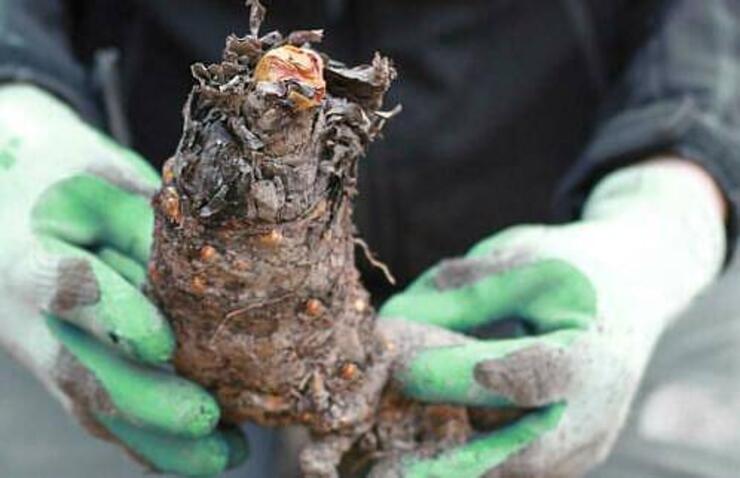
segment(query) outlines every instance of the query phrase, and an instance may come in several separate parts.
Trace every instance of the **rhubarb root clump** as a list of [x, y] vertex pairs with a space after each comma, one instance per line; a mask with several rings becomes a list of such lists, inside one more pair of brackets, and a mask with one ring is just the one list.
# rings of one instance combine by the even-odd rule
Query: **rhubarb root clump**
[[393, 114], [382, 111], [383, 97], [396, 75], [390, 60], [378, 54], [370, 64], [350, 68], [316, 51], [312, 45], [321, 41], [321, 31], [299, 31], [283, 37], [278, 31], [258, 36], [264, 8], [252, 1], [251, 35], [228, 37], [222, 62], [212, 65], [195, 64], [192, 69], [196, 82], [184, 108], [184, 130], [175, 155], [165, 163], [162, 188], [154, 200], [156, 223], [150, 274], [151, 292], [170, 319], [177, 337], [176, 370], [213, 391], [222, 407], [224, 419], [231, 422], [252, 421], [269, 426], [302, 424], [311, 431], [316, 442], [303, 453], [302, 462], [306, 476], [334, 476], [342, 455], [353, 447], [355, 455], [366, 456], [416, 448], [420, 450], [468, 438], [466, 410], [449, 407], [427, 407], [405, 400], [387, 384], [395, 351], [376, 329], [374, 311], [355, 265], [355, 229], [352, 222], [352, 200], [357, 190], [357, 162]]

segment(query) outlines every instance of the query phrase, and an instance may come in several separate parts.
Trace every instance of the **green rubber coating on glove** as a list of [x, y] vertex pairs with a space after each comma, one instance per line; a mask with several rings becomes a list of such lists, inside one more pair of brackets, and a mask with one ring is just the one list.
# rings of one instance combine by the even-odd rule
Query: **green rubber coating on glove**
[[139, 428], [117, 418], [98, 415], [97, 420], [134, 453], [158, 471], [192, 477], [207, 477], [219, 474], [227, 468], [231, 454], [229, 448], [228, 441], [220, 431], [202, 438], [192, 439], [157, 433]]
[[147, 270], [134, 260], [114, 249], [110, 248], [104, 248], [97, 252], [98, 258], [114, 270], [135, 287], [141, 290], [147, 282]]
[[127, 360], [112, 351], [77, 328], [49, 316], [47, 323], [54, 335], [98, 380], [122, 415], [135, 424], [186, 437], [201, 437], [211, 432], [219, 421], [220, 411], [214, 399], [201, 387], [182, 378], [160, 370], [147, 368]]
[[541, 242], [547, 233], [551, 229], [547, 226], [536, 224], [522, 224], [509, 227], [475, 244], [465, 255], [466, 258], [476, 258], [489, 256], [497, 251], [505, 250], [509, 250], [513, 248], [520, 248], [529, 244], [536, 244]]
[[396, 373], [395, 378], [401, 385], [405, 395], [428, 402], [443, 403], [456, 403], [464, 405], [498, 407], [504, 407], [514, 405], [508, 398], [500, 396], [477, 382], [474, 373], [476, 366], [483, 361], [501, 359], [510, 354], [538, 345], [546, 345], [554, 347], [567, 347], [582, 331], [566, 330], [541, 336], [507, 340], [481, 341], [465, 345], [424, 349], [412, 357]]
[[444, 477], [467, 478], [479, 478], [516, 453], [524, 449], [543, 434], [555, 428], [559, 423], [565, 410], [565, 404], [558, 404], [530, 413], [510, 426], [468, 443], [434, 458], [421, 460], [408, 459], [401, 464], [402, 470], [401, 476], [405, 478], [440, 478]]
[[49, 235], [80, 246], [109, 246], [145, 265], [149, 257], [153, 236], [153, 213], [148, 200], [140, 196], [126, 192], [96, 177], [87, 174], [73, 177], [58, 183], [48, 189], [39, 199], [32, 212], [33, 226], [37, 232]]
[[491, 275], [463, 287], [440, 291], [434, 285], [434, 276], [436, 269], [425, 275], [407, 290], [389, 299], [380, 310], [380, 317], [397, 318], [437, 325], [455, 330], [463, 331], [514, 315], [525, 317], [540, 333], [567, 328], [588, 328], [596, 311], [596, 294], [589, 280], [577, 269], [562, 260], [541, 260]]
[[174, 351], [175, 341], [171, 328], [157, 308], [145, 297], [143, 293], [92, 254], [52, 238], [40, 237], [39, 240], [51, 255], [62, 257], [82, 257], [88, 260], [97, 281], [101, 296], [97, 303], [68, 310], [62, 318], [82, 327], [138, 360], [149, 363], [162, 363], [168, 360]]

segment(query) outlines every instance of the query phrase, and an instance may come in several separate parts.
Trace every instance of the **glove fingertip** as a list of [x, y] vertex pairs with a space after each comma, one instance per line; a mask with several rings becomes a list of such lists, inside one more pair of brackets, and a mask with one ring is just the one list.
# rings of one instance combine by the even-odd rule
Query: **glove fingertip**
[[[131, 346], [133, 355], [141, 362], [153, 364], [161, 364], [165, 363], [171, 359], [174, 353], [176, 346], [176, 342], [173, 334], [169, 327], [162, 327], [155, 331], [151, 331], [139, 337], [132, 337], [129, 339]], [[114, 343], [116, 342], [116, 336], [115, 332], [111, 332], [109, 336]]]
[[119, 440], [135, 456], [157, 471], [191, 477], [206, 477], [218, 475], [227, 469], [230, 459], [230, 451], [229, 442], [219, 434], [215, 434], [194, 440], [165, 434], [157, 433], [137, 427], [120, 419], [112, 417], [98, 416], [97, 418], [114, 437]]
[[182, 421], [183, 425], [182, 430], [183, 435], [191, 437], [199, 437], [206, 436], [214, 430], [220, 419], [220, 409], [214, 398], [204, 390], [200, 389], [197, 396], [187, 404], [182, 414], [183, 419]]

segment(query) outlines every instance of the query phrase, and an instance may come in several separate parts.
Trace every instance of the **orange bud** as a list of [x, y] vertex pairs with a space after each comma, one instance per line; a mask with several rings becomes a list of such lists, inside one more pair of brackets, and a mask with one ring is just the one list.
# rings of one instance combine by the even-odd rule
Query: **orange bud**
[[191, 283], [192, 292], [198, 295], [201, 295], [205, 293], [207, 285], [205, 278], [201, 276], [194, 276]]
[[275, 247], [281, 243], [283, 239], [282, 234], [277, 230], [271, 230], [269, 233], [259, 236], [259, 241], [261, 245], [269, 247]]
[[212, 260], [218, 253], [214, 247], [209, 245], [205, 245], [200, 249], [199, 254], [201, 261], [208, 262]]
[[354, 379], [357, 375], [359, 370], [357, 365], [351, 362], [347, 362], [341, 367], [340, 371], [340, 375], [342, 379], [346, 380], [350, 380]]
[[160, 206], [165, 215], [171, 222], [179, 224], [182, 218], [182, 214], [180, 208], [180, 200], [177, 191], [172, 187], [167, 187], [161, 192], [160, 201]]
[[167, 160], [164, 164], [162, 170], [162, 179], [164, 184], [170, 184], [173, 182], [174, 178], [173, 165], [175, 158], [173, 157]]
[[306, 310], [305, 308], [307, 314], [313, 317], [319, 316], [323, 310], [323, 304], [317, 299], [313, 298], [306, 301]]
[[254, 72], [254, 80], [260, 82], [277, 82], [291, 79], [314, 90], [314, 96], [309, 98], [296, 91], [290, 91], [289, 98], [299, 111], [319, 105], [325, 96], [326, 84], [323, 75], [323, 61], [317, 53], [310, 50], [289, 45], [285, 45], [267, 52], [259, 61]]

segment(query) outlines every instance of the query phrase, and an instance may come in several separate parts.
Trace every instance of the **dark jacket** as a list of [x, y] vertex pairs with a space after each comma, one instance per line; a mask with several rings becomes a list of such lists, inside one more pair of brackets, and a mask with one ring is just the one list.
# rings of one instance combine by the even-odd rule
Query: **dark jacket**
[[[619, 166], [662, 152], [675, 152], [704, 166], [721, 185], [733, 206], [731, 233], [734, 237], [740, 179], [740, 4], [735, 0], [462, 0], [323, 0], [275, 0], [269, 3], [268, 29], [325, 28], [328, 36], [323, 48], [347, 62], [367, 61], [376, 48], [395, 59], [400, 75], [389, 102], [402, 102], [406, 110], [388, 126], [385, 139], [373, 147], [363, 166], [357, 218], [361, 234], [404, 283], [441, 257], [459, 254], [476, 241], [510, 224], [552, 220], [551, 199], [561, 183], [560, 218], [574, 217], [589, 188], [600, 176]], [[112, 130], [157, 165], [174, 151], [181, 127], [180, 109], [191, 84], [188, 65], [196, 60], [216, 61], [227, 33], [247, 31], [247, 13], [242, 0], [4, 0], [0, 12], [0, 79], [35, 82], [62, 97], [90, 121]], [[366, 280], [378, 298], [387, 292], [378, 273], [367, 273]], [[121, 55], [116, 67], [100, 49], [115, 47]]]

